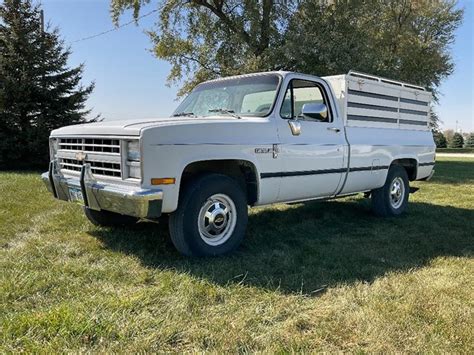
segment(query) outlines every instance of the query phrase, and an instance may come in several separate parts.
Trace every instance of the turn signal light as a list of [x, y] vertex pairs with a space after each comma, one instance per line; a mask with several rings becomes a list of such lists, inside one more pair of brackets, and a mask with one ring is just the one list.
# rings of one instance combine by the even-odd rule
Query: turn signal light
[[151, 180], [151, 184], [154, 185], [166, 185], [175, 184], [175, 178], [152, 178]]

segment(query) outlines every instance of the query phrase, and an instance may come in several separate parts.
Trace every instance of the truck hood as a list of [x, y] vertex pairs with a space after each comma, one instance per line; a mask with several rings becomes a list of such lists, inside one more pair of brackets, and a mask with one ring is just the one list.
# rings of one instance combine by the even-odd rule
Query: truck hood
[[67, 126], [52, 131], [50, 136], [65, 136], [88, 135], [103, 135], [126, 136], [140, 136], [142, 130], [155, 127], [165, 126], [188, 125], [221, 123], [234, 121], [239, 122], [250, 120], [254, 121], [255, 119], [244, 118], [240, 120], [236, 118], [228, 116], [210, 116], [203, 118], [181, 117], [155, 118], [136, 120], [110, 120], [99, 122], [90, 123]]

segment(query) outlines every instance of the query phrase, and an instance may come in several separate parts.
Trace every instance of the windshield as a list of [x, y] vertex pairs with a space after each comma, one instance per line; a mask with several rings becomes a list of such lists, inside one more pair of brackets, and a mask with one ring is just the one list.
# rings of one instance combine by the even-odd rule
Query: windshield
[[176, 109], [173, 116], [209, 116], [219, 114], [227, 114], [238, 118], [241, 116], [265, 116], [270, 113], [277, 93], [280, 77], [275, 74], [265, 74], [248, 77], [241, 77], [210, 82], [203, 83], [196, 87]]

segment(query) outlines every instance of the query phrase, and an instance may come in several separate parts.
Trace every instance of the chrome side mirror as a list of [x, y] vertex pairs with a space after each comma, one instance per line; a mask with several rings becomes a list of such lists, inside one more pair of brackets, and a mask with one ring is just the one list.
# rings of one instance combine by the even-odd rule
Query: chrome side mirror
[[301, 123], [296, 119], [290, 119], [289, 121], [288, 119], [288, 123], [293, 136], [299, 136], [301, 133]]
[[313, 119], [321, 121], [323, 121], [327, 120], [328, 114], [327, 106], [325, 104], [321, 103], [322, 104], [316, 104], [308, 103], [303, 105], [301, 114], [304, 118]]

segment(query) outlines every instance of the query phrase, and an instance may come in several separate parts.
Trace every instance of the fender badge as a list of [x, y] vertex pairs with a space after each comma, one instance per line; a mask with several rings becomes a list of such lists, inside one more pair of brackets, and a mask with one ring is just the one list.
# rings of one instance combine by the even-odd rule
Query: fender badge
[[272, 148], [255, 148], [255, 153], [258, 154], [263, 154], [270, 153], [272, 152]]

